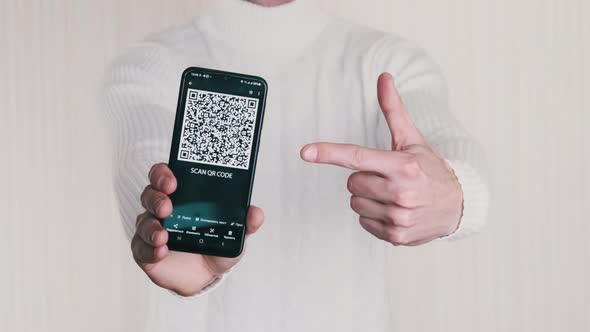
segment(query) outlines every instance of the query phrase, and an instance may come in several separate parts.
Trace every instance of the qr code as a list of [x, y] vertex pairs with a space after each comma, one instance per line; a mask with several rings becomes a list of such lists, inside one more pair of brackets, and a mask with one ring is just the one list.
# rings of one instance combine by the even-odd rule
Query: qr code
[[258, 104], [258, 99], [193, 89], [188, 89], [185, 110], [181, 133], [178, 155], [178, 160], [233, 168], [248, 169], [253, 138]]

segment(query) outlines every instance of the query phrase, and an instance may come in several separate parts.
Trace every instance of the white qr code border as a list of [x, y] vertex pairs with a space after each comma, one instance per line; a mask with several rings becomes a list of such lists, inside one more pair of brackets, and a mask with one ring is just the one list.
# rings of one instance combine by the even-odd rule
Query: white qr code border
[[[188, 88], [187, 91], [184, 107], [184, 111], [181, 130], [180, 133], [180, 139], [177, 157], [177, 160], [190, 163], [211, 165], [215, 166], [233, 168], [247, 170], [250, 168], [250, 161], [253, 147], [253, 143], [257, 122], [259, 101], [258, 99], [245, 96], [221, 93], [219, 92], [195, 89]], [[254, 113], [253, 128], [250, 137], [249, 148], [246, 162], [246, 166], [230, 165], [219, 163], [192, 160], [181, 156], [181, 154], [184, 150], [180, 148], [184, 142], [184, 134], [187, 124], [187, 116], [189, 105], [189, 100], [194, 92], [196, 93], [195, 98], [191, 98], [195, 100], [199, 93], [221, 95], [231, 97], [244, 98], [249, 105], [253, 102], [255, 106], [249, 108], [254, 109]]]

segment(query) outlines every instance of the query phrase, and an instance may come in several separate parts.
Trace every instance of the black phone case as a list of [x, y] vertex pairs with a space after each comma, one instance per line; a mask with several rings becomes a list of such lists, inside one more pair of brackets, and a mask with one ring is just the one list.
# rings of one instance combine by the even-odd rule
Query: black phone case
[[[173, 235], [169, 234], [168, 248], [172, 250], [207, 255], [225, 257], [237, 257], [242, 253], [246, 231], [246, 218], [250, 204], [261, 136], [265, 111], [266, 102], [266, 98], [268, 94], [268, 86], [266, 81], [261, 77], [212, 69], [197, 67], [189, 67], [183, 71], [181, 78], [174, 128], [168, 164], [175, 175], [177, 174], [174, 166], [178, 162], [177, 157], [179, 148], [175, 139], [180, 134], [185, 111], [184, 106], [186, 97], [185, 81], [190, 73], [199, 73], [217, 75], [221, 75], [228, 78], [235, 78], [259, 82], [263, 84], [264, 88], [264, 92], [260, 101], [262, 105], [258, 111], [256, 119], [260, 118], [254, 130], [253, 139], [254, 143], [251, 148], [250, 174], [248, 183], [247, 196], [245, 211], [242, 222], [243, 228], [239, 241], [239, 246], [232, 249], [225, 249], [217, 247], [202, 247], [198, 245], [188, 245], [171, 241], [170, 240]], [[173, 200], [174, 193], [170, 196]], [[164, 220], [159, 221], [164, 225]], [[183, 185], [178, 182], [178, 186]]]

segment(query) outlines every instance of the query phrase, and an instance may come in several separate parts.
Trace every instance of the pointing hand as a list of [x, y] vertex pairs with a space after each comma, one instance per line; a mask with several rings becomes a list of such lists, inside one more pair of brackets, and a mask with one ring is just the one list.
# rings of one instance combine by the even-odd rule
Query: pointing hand
[[452, 233], [457, 229], [462, 214], [463, 202], [463, 195], [461, 187], [450, 165], [433, 148], [417, 128], [406, 111], [394, 84], [393, 77], [386, 72], [379, 76], [377, 87], [378, 100], [392, 136], [392, 146], [390, 150], [381, 150], [349, 144], [318, 142], [305, 145], [301, 151], [301, 156], [305, 161], [322, 164], [330, 164], [354, 170], [348, 179], [347, 187], [351, 194], [350, 206], [359, 216], [359, 222], [363, 228], [378, 238], [396, 245], [419, 245]]

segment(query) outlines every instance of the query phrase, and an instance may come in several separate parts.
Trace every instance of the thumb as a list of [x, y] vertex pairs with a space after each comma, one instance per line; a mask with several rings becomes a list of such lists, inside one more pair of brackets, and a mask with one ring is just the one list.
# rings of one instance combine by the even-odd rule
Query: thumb
[[423, 136], [419, 131], [405, 110], [402, 100], [395, 86], [393, 78], [391, 74], [385, 72], [380, 75], [378, 79], [377, 86], [378, 101], [391, 133], [392, 137], [392, 150], [402, 150], [407, 146], [415, 144], [424, 144], [425, 140]]
[[248, 237], [256, 232], [262, 225], [264, 221], [264, 213], [262, 209], [254, 205], [250, 205], [247, 213], [246, 224], [246, 237]]

